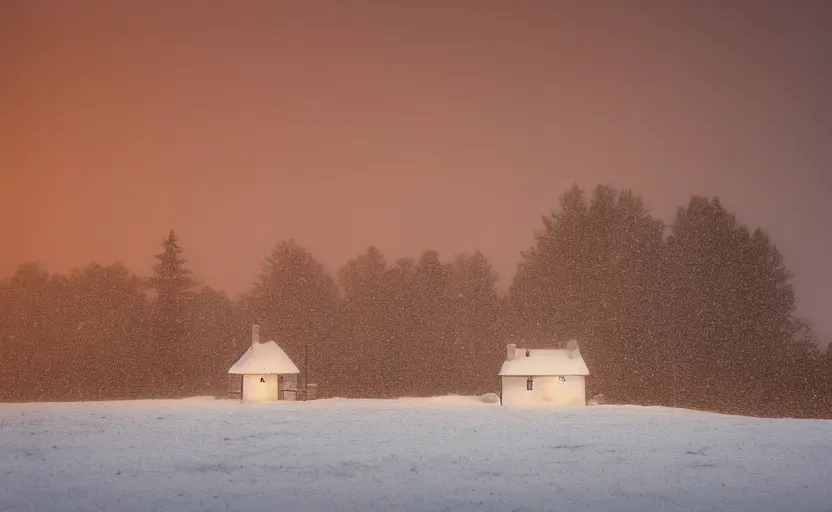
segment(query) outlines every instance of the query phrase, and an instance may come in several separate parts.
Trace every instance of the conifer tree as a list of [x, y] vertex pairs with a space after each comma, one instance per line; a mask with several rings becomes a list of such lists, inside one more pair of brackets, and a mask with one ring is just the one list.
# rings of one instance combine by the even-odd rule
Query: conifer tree
[[[250, 323], [260, 324], [263, 338], [275, 340], [293, 361], [304, 361], [305, 347], [309, 346], [309, 372], [318, 376], [322, 374], [320, 365], [326, 356], [326, 346], [333, 337], [337, 308], [338, 296], [336, 284], [323, 265], [308, 251], [293, 240], [286, 240], [278, 244], [266, 258], [252, 292], [248, 298]], [[301, 384], [307, 376], [301, 367]]]
[[509, 293], [509, 304], [514, 315], [515, 337], [521, 343], [550, 347], [574, 338], [578, 340], [584, 357], [593, 369], [593, 376], [588, 383], [590, 393], [601, 392], [611, 399], [627, 401], [655, 401], [657, 397], [649, 395], [658, 377], [655, 353], [657, 349], [657, 270], [660, 262], [663, 226], [649, 215], [641, 200], [629, 191], [619, 192], [607, 186], [596, 187], [589, 201], [581, 188], [574, 186], [561, 197], [560, 209], [543, 218], [543, 229], [536, 235], [534, 247], [525, 252]]
[[395, 326], [391, 324], [391, 312], [392, 302], [387, 284], [387, 265], [381, 252], [377, 247], [372, 246], [358, 256], [350, 259], [338, 272], [338, 279], [343, 295], [340, 317], [342, 321], [340, 332], [344, 350], [340, 360], [341, 373], [349, 373], [353, 377], [343, 379], [352, 391], [375, 396], [395, 396], [395, 376], [391, 370], [395, 365], [395, 339], [392, 332]]
[[178, 234], [171, 230], [162, 242], [163, 251], [155, 255], [157, 261], [152, 268], [154, 272], [150, 282], [156, 293], [156, 299], [152, 321], [152, 341], [149, 345], [151, 351], [147, 356], [147, 365], [144, 370], [150, 374], [154, 392], [162, 394], [181, 394], [185, 385], [185, 368], [190, 340], [188, 313], [189, 302], [193, 294], [194, 282], [191, 271], [187, 268]]
[[791, 316], [794, 310], [794, 296], [789, 273], [778, 250], [761, 230], [751, 233], [737, 222], [734, 216], [725, 210], [719, 200], [693, 197], [688, 206], [678, 210], [667, 241], [665, 268], [667, 299], [665, 342], [670, 346], [668, 363], [675, 369], [678, 405], [706, 409], [743, 413], [771, 413], [784, 407], [780, 389], [789, 353], [792, 349], [790, 330]]

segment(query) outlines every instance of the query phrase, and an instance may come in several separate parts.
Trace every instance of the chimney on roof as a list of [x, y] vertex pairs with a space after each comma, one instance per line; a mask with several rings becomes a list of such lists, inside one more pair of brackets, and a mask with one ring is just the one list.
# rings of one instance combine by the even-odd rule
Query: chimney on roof
[[252, 346], [255, 346], [260, 343], [260, 330], [259, 325], [254, 324], [252, 328]]
[[509, 361], [513, 360], [515, 356], [516, 344], [511, 343], [513, 344], [508, 344], [506, 347], [507, 352], [506, 356], [506, 360]]
[[576, 358], [581, 356], [578, 345], [577, 341], [573, 339], [567, 343], [567, 348], [569, 351], [569, 358]]

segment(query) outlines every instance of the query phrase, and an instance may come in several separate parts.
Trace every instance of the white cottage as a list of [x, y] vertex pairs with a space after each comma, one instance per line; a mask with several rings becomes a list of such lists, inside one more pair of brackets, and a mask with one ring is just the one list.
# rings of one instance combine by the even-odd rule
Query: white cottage
[[283, 350], [273, 340], [260, 344], [259, 331], [259, 325], [254, 325], [252, 331], [252, 344], [230, 369], [228, 373], [241, 376], [241, 397], [243, 401], [257, 401], [296, 400], [297, 385], [299, 370]]
[[514, 344], [508, 344], [506, 358], [499, 373], [501, 380], [501, 405], [541, 405], [564, 406], [586, 406], [585, 379], [589, 371], [579, 351], [577, 342], [571, 340], [566, 349], [529, 349], [519, 348]]

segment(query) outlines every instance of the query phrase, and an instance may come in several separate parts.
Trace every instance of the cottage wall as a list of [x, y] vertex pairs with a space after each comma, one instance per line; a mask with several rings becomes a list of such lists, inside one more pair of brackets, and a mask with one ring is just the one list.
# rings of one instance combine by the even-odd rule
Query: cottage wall
[[[278, 399], [278, 376], [273, 374], [269, 375], [262, 375], [251, 374], [243, 376], [243, 401], [272, 401]], [[261, 383], [261, 378], [265, 381]]]
[[282, 377], [281, 384], [281, 399], [290, 401], [299, 399], [298, 392], [298, 374], [286, 374], [281, 376]]
[[531, 391], [527, 390], [527, 377], [511, 376], [502, 376], [502, 405], [542, 405], [565, 406], [586, 406], [585, 387], [585, 376], [565, 376], [565, 381], [561, 382], [557, 376], [543, 376], [533, 377], [533, 387]]

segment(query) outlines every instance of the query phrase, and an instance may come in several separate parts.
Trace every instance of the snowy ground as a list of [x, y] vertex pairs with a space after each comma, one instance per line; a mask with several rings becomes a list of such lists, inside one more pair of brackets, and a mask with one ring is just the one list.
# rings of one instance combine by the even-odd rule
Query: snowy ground
[[199, 398], [186, 400], [53, 404], [0, 404], [0, 511], [162, 511], [249, 511], [272, 510], [347, 511], [379, 510], [526, 511], [724, 510], [739, 511], [832, 511], [832, 422], [805, 420], [761, 420], [670, 409], [609, 406], [559, 410], [511, 410], [464, 397], [440, 399], [374, 400], [325, 400], [303, 403], [242, 404], [236, 401]]

